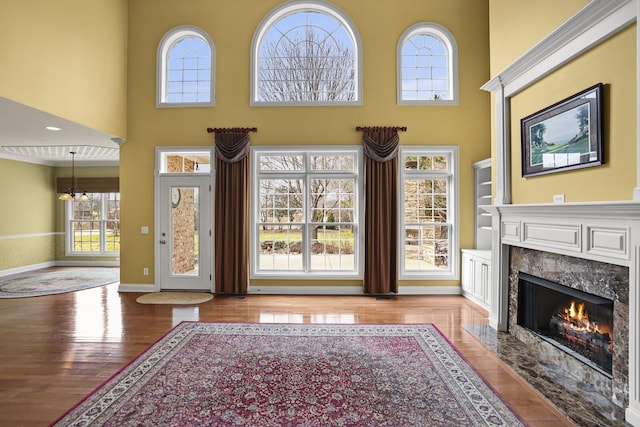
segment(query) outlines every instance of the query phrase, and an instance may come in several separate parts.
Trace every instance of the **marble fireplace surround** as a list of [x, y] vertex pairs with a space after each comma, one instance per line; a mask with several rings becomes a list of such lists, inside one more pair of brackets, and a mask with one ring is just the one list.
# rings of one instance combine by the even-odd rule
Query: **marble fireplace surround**
[[[612, 295], [616, 303], [617, 320], [627, 319], [627, 325], [614, 325], [615, 331], [628, 334], [628, 352], [619, 351], [613, 377], [607, 385], [612, 392], [611, 397], [615, 404], [624, 406], [625, 419], [632, 426], [640, 427], [640, 202], [590, 202], [580, 203], [525, 205], [495, 205], [487, 208], [492, 214], [492, 274], [491, 287], [490, 326], [500, 331], [509, 332], [525, 342], [531, 338], [522, 328], [513, 325], [513, 315], [510, 311], [514, 276], [512, 266], [533, 275], [561, 282], [571, 277], [579, 282], [577, 288], [595, 289], [596, 293]], [[626, 287], [626, 278], [622, 277], [628, 272], [628, 289], [621, 290], [620, 286]], [[551, 265], [567, 274], [553, 273]], [[613, 277], [596, 277], [606, 271]], [[512, 249], [516, 265], [510, 266]], [[598, 291], [598, 283], [606, 289]], [[580, 269], [588, 273], [578, 274]]]

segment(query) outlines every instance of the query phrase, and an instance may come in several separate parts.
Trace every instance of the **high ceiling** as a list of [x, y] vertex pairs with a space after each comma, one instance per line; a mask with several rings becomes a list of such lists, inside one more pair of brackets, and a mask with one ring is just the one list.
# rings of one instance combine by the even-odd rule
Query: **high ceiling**
[[[120, 139], [113, 136], [27, 106], [5, 98], [0, 97], [0, 158], [4, 158], [54, 166], [67, 166], [71, 164], [71, 151], [76, 152], [75, 160], [77, 165], [117, 165], [119, 161], [119, 143]], [[51, 130], [46, 127], [53, 127], [59, 130]]]

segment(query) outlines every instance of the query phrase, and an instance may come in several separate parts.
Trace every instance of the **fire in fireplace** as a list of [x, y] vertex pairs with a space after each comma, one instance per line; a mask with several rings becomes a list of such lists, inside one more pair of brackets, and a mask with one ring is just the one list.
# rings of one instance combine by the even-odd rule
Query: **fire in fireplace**
[[519, 288], [518, 299], [518, 323], [557, 347], [571, 354], [586, 363], [602, 371], [610, 376], [612, 372], [613, 326], [613, 301], [521, 272], [518, 279]]

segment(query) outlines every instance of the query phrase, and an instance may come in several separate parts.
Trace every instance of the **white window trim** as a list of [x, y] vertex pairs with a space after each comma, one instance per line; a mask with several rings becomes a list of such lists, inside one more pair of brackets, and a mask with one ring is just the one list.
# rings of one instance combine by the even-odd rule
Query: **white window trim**
[[[101, 240], [101, 251], [73, 251], [74, 244], [73, 237], [73, 229], [71, 222], [74, 220], [73, 215], [73, 200], [67, 200], [65, 203], [65, 256], [72, 257], [120, 257], [120, 251], [114, 252], [108, 252], [104, 250], [106, 243], [104, 239], [106, 235], [106, 231], [104, 226], [106, 221], [113, 221], [105, 219], [100, 220], [101, 226], [100, 232]], [[103, 194], [101, 205], [101, 213], [103, 218], [106, 217], [106, 206], [104, 202], [104, 195], [110, 193], [100, 193]]]
[[[293, 0], [278, 6], [265, 16], [258, 26], [254, 34], [251, 46], [251, 74], [250, 97], [250, 106], [289, 106], [293, 105], [300, 106], [358, 106], [363, 105], [362, 96], [363, 91], [362, 78], [362, 44], [360, 36], [355, 25], [345, 12], [333, 5], [325, 1], [315, 0]], [[313, 11], [327, 14], [340, 22], [351, 36], [354, 45], [357, 69], [355, 75], [356, 99], [352, 101], [320, 102], [310, 102], [306, 101], [296, 102], [267, 102], [258, 100], [258, 72], [257, 72], [259, 48], [266, 33], [276, 21], [290, 14], [302, 11]]]
[[[398, 204], [398, 275], [400, 280], [423, 280], [428, 279], [459, 280], [460, 248], [459, 243], [459, 187], [458, 146], [414, 146], [412, 147], [400, 147], [399, 155]], [[404, 180], [413, 174], [420, 175], [426, 174], [433, 175], [443, 175], [450, 176], [449, 189], [450, 194], [449, 201], [448, 217], [451, 228], [449, 236], [450, 241], [449, 256], [449, 271], [405, 271], [404, 266], [404, 242], [406, 237], [404, 231], [405, 226], [404, 219]], [[450, 171], [418, 171], [414, 173], [405, 170], [402, 160], [406, 155], [447, 155], [450, 160]]]
[[[430, 22], [422, 22], [414, 25], [409, 28], [403, 33], [398, 42], [397, 49], [397, 105], [425, 105], [440, 106], [444, 105], [453, 106], [458, 105], [458, 51], [455, 39], [450, 31], [444, 27], [436, 23]], [[436, 37], [442, 41], [447, 49], [450, 69], [449, 70], [449, 88], [452, 98], [449, 100], [404, 100], [402, 97], [402, 49], [407, 40], [414, 36], [421, 34], [430, 34]]]
[[[363, 155], [361, 146], [341, 146], [337, 148], [326, 146], [264, 146], [251, 148], [251, 196], [252, 206], [251, 210], [250, 251], [251, 262], [250, 279], [296, 279], [315, 280], [338, 279], [352, 280], [363, 279], [364, 253], [364, 216]], [[306, 165], [309, 156], [315, 154], [355, 154], [356, 161], [355, 180], [354, 188], [357, 193], [356, 197], [357, 205], [354, 217], [354, 226], [357, 237], [354, 243], [355, 260], [354, 271], [336, 271], [320, 270], [296, 271], [288, 272], [280, 270], [276, 271], [258, 271], [258, 264], [259, 257], [258, 248], [259, 237], [256, 232], [256, 227], [258, 223], [259, 193], [258, 179], [263, 176], [275, 175], [283, 171], [260, 171], [259, 156], [266, 153], [288, 154], [302, 154]], [[344, 175], [354, 176], [354, 171], [318, 171], [324, 175], [333, 175], [337, 177]], [[291, 171], [291, 174], [305, 176], [305, 188], [309, 178], [308, 171], [303, 172]], [[305, 250], [305, 265], [309, 265], [310, 254]], [[305, 191], [305, 210], [308, 206], [309, 193]], [[305, 229], [309, 222], [305, 221]]]
[[[155, 167], [154, 172], [155, 176], [174, 176], [195, 175], [199, 176], [208, 174], [213, 175], [215, 174], [215, 153], [214, 148], [212, 148], [201, 146], [179, 146], [175, 147], [155, 147]], [[210, 163], [210, 172], [182, 172], [178, 173], [174, 172], [171, 173], [163, 172], [163, 155], [167, 154], [186, 155], [193, 155], [204, 154], [204, 153], [208, 154]]]
[[[156, 70], [156, 108], [209, 107], [215, 106], [215, 75], [216, 55], [215, 46], [212, 40], [205, 31], [197, 27], [189, 25], [184, 25], [173, 28], [164, 35], [160, 41], [157, 49]], [[203, 40], [209, 45], [211, 52], [210, 101], [206, 102], [171, 102], [165, 101], [166, 97], [167, 61], [167, 57], [170, 48], [178, 40], [187, 36], [197, 37]]]

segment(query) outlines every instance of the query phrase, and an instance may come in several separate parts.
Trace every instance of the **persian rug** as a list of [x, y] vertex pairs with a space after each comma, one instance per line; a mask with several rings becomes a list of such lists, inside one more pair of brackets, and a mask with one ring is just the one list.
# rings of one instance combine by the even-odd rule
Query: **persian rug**
[[523, 426], [521, 422], [465, 361], [434, 325], [328, 325], [250, 324], [183, 322], [52, 425], [61, 426], [374, 426]]
[[165, 304], [188, 305], [194, 305], [206, 302], [212, 299], [213, 297], [212, 293], [196, 292], [154, 292], [152, 293], [145, 294], [137, 298], [136, 301], [141, 304]]
[[100, 286], [119, 281], [119, 268], [111, 267], [107, 268], [72, 268], [61, 270], [42, 272], [35, 272], [15, 278], [0, 281], [0, 298], [15, 298], [39, 296], [63, 293], [91, 288]]

